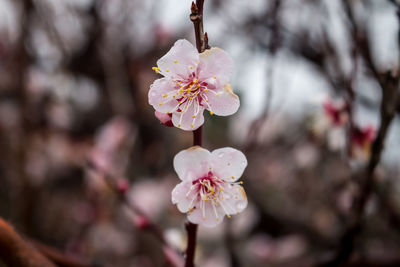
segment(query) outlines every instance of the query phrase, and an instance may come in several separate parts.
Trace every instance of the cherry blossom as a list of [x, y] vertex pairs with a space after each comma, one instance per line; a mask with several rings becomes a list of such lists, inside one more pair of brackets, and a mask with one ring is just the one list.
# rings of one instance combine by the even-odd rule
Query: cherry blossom
[[182, 213], [187, 213], [189, 222], [203, 225], [207, 227], [213, 227], [221, 223], [226, 214], [229, 218], [233, 215], [239, 213], [245, 209], [247, 205], [247, 198], [241, 182], [237, 182], [247, 165], [247, 159], [243, 153], [235, 149], [228, 147], [215, 150], [211, 152], [198, 146], [194, 146], [177, 154], [174, 159], [174, 168], [182, 182], [175, 187], [172, 192], [172, 201]]
[[369, 125], [361, 128], [360, 127], [356, 127], [354, 128], [351, 136], [352, 150], [352, 156], [355, 158], [365, 161], [369, 158], [371, 150], [371, 146], [376, 136], [376, 129], [373, 125]]
[[[204, 122], [203, 112], [205, 108], [212, 115], [226, 116], [234, 114], [238, 110], [240, 103], [238, 96], [233, 93], [232, 88], [228, 81], [233, 72], [234, 66], [232, 59], [226, 52], [221, 49], [214, 47], [199, 54], [194, 46], [186, 40], [177, 40], [168, 53], [157, 61], [157, 67], [153, 67], [154, 71], [165, 77], [156, 80], [150, 87], [148, 96], [149, 102], [157, 112], [167, 115], [172, 115], [172, 122], [174, 126], [186, 130], [194, 130], [200, 127]], [[162, 117], [158, 114], [158, 118]]]

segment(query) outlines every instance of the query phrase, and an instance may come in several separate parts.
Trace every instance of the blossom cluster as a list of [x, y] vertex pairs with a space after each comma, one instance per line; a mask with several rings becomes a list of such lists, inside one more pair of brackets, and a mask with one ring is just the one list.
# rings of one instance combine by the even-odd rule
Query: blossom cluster
[[[164, 77], [155, 80], [150, 87], [148, 97], [149, 103], [155, 108], [155, 116], [166, 126], [175, 127], [188, 131], [194, 131], [204, 124], [204, 110], [208, 110], [211, 115], [227, 116], [233, 114], [238, 110], [240, 103], [238, 96], [234, 93], [229, 81], [234, 69], [233, 59], [226, 52], [219, 48], [211, 48], [199, 54], [196, 48], [186, 40], [178, 40], [166, 54], [157, 61], [157, 67], [153, 67], [154, 71]], [[243, 188], [238, 180], [242, 175], [247, 165], [247, 159], [243, 153], [235, 149], [229, 147], [217, 149], [211, 152], [199, 146], [195, 146], [178, 153], [174, 159], [174, 168], [181, 181], [172, 191], [172, 201], [182, 213], [186, 213], [190, 222], [208, 227], [212, 227], [221, 223], [225, 215], [229, 218], [245, 209], [247, 205], [247, 198]]]

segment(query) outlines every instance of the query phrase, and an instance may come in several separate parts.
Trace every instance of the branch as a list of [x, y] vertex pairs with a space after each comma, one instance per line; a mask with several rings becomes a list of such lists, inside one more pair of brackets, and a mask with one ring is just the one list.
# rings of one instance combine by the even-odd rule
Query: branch
[[146, 230], [153, 234], [163, 245], [169, 246], [164, 237], [163, 232], [157, 225], [153, 223], [143, 211], [138, 207], [129, 201], [126, 195], [126, 189], [122, 190], [119, 181], [125, 181], [122, 179], [118, 179], [110, 174], [90, 160], [87, 165], [89, 169], [98, 173], [104, 178], [104, 180], [111, 190], [117, 195], [119, 199], [125, 206], [129, 208], [131, 212], [141, 217], [142, 218], [141, 223], [141, 228]]
[[385, 85], [382, 89], [382, 98], [380, 112], [381, 121], [377, 136], [373, 144], [370, 158], [365, 171], [360, 174], [365, 174], [365, 179], [361, 186], [361, 194], [355, 203], [354, 208], [354, 218], [345, 231], [341, 238], [339, 250], [333, 260], [323, 264], [320, 266], [339, 266], [347, 261], [351, 255], [354, 249], [354, 243], [362, 228], [362, 220], [366, 204], [372, 192], [374, 185], [374, 177], [375, 170], [380, 161], [385, 141], [389, 127], [395, 115], [399, 89], [398, 86], [399, 80], [398, 73], [394, 76], [392, 73], [388, 73], [384, 82]]
[[76, 257], [71, 256], [67, 255], [60, 251], [56, 249], [41, 243], [37, 241], [31, 240], [29, 240], [29, 243], [33, 245], [41, 254], [45, 256], [60, 267], [94, 267], [99, 265], [97, 265], [89, 262]]
[[0, 258], [7, 266], [20, 267], [57, 267], [41, 254], [31, 245], [27, 242], [22, 239], [7, 222], [0, 218]]
[[[208, 34], [204, 34], [203, 21], [203, 12], [204, 0], [196, 0], [196, 3], [192, 2], [191, 9], [190, 19], [193, 23], [195, 32], [196, 46], [199, 53], [203, 52], [209, 48], [208, 43]], [[188, 222], [184, 225], [188, 235], [188, 238], [186, 252], [185, 267], [194, 267], [194, 262], [196, 243], [198, 225]], [[193, 146], [202, 146], [202, 127], [199, 127], [197, 130], [193, 131]]]

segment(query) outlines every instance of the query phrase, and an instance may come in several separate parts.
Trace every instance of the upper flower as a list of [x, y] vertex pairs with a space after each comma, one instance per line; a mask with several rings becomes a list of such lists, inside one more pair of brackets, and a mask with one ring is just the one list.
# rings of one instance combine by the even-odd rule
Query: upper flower
[[199, 54], [194, 46], [186, 40], [178, 40], [166, 55], [165, 55], [157, 61], [157, 67], [153, 67], [156, 73], [161, 73], [164, 77], [156, 80], [151, 86], [148, 96], [149, 102], [159, 113], [172, 114], [172, 121], [173, 125], [184, 130], [194, 130], [201, 126], [204, 122], [204, 118], [203, 113], [204, 109], [209, 110], [211, 115], [215, 115], [226, 116], [231, 115], [238, 110], [240, 103], [238, 96], [232, 92], [232, 88], [228, 81], [233, 72], [233, 61], [229, 55], [221, 49], [217, 48], [212, 48]]
[[207, 150], [197, 146], [179, 152], [174, 159], [174, 168], [182, 182], [177, 185], [172, 192], [172, 202], [175, 203], [180, 211], [188, 214], [188, 220], [194, 223], [203, 225], [208, 227], [212, 227], [222, 222], [225, 215], [229, 217], [242, 211], [247, 205], [247, 198], [241, 182], [236, 182], [241, 176], [247, 164], [247, 160], [243, 153], [235, 149], [227, 147], [215, 150], [211, 153]]

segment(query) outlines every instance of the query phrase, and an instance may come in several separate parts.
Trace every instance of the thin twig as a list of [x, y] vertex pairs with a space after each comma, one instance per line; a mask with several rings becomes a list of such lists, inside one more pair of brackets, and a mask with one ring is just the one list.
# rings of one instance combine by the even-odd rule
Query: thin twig
[[100, 174], [104, 179], [104, 180], [109, 187], [118, 197], [123, 204], [127, 207], [135, 214], [143, 218], [146, 223], [143, 225], [143, 229], [145, 229], [151, 233], [164, 245], [168, 245], [163, 234], [163, 232], [156, 224], [152, 222], [144, 212], [127, 198], [126, 194], [126, 190], [121, 190], [118, 183], [119, 179], [114, 177], [105, 170], [98, 166], [93, 162], [89, 161], [87, 165], [90, 169]]

